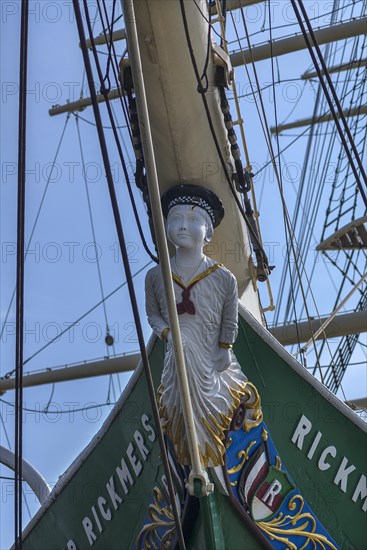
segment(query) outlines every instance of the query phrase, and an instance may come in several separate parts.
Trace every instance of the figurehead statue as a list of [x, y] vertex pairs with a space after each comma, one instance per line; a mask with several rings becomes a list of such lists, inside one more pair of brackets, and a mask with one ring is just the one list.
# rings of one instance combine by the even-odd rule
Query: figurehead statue
[[[221, 264], [212, 260], [203, 253], [203, 246], [212, 239], [214, 228], [220, 224], [224, 215], [223, 205], [215, 192], [198, 185], [182, 184], [171, 188], [162, 195], [162, 208], [166, 223], [167, 238], [175, 245], [176, 253], [171, 259], [171, 267], [184, 354], [201, 459], [204, 467], [213, 467], [223, 465], [225, 432], [229, 429], [233, 413], [245, 393], [246, 379], [240, 368], [232, 349], [237, 336], [238, 324], [237, 284], [234, 275]], [[161, 382], [158, 392], [159, 410], [163, 428], [174, 448], [178, 460], [182, 465], [191, 464], [186, 437], [171, 337], [161, 270], [159, 264], [148, 272], [146, 278], [146, 309], [149, 323], [156, 334], [167, 343]]]

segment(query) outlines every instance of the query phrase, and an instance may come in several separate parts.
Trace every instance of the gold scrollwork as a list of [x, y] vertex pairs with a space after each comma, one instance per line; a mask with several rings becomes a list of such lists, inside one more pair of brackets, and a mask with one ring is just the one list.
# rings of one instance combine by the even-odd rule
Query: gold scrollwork
[[244, 402], [246, 409], [253, 410], [252, 415], [250, 420], [245, 420], [243, 424], [243, 428], [245, 432], [249, 432], [252, 429], [260, 425], [263, 420], [263, 415], [261, 405], [261, 399], [258, 392], [256, 388], [252, 383], [247, 381], [247, 391], [251, 390], [250, 391], [248, 399]]
[[[285, 515], [281, 512], [274, 518], [267, 522], [257, 522], [258, 527], [265, 532], [271, 539], [284, 543], [289, 550], [301, 550], [306, 548], [310, 542], [315, 550], [318, 546], [322, 550], [331, 549], [336, 550], [336, 547], [323, 535], [316, 532], [316, 520], [311, 514], [306, 512], [302, 513], [304, 505], [304, 501], [301, 495], [295, 495], [289, 500], [288, 509], [292, 512], [296, 512], [292, 515]], [[299, 536], [304, 538], [305, 542], [301, 547], [297, 546], [289, 540], [288, 536]]]
[[[170, 548], [175, 537], [176, 533], [175, 524], [173, 514], [169, 506], [162, 506], [164, 499], [161, 490], [158, 486], [155, 486], [153, 490], [153, 503], [148, 506], [148, 513], [149, 523], [147, 523], [139, 533], [136, 543], [137, 550], [141, 550], [152, 549], [156, 550], [164, 548]], [[157, 530], [161, 528], [166, 528], [160, 534]]]
[[261, 399], [257, 389], [254, 384], [250, 383], [252, 382], [247, 381], [246, 383], [247, 389], [252, 390], [250, 395], [254, 397], [254, 398], [253, 402], [249, 402], [245, 403], [245, 404], [247, 408], [256, 409], [261, 407]]
[[250, 443], [245, 450], [240, 450], [237, 455], [237, 457], [240, 461], [241, 462], [237, 465], [228, 470], [228, 474], [233, 474], [239, 472], [242, 468], [246, 460], [248, 460], [249, 456], [248, 454], [252, 446], [256, 444], [256, 441], [251, 441]]
[[260, 409], [254, 410], [254, 412], [252, 416], [252, 420], [246, 421], [244, 421], [243, 428], [245, 432], [249, 432], [252, 429], [260, 425], [263, 420], [263, 414], [261, 408]]

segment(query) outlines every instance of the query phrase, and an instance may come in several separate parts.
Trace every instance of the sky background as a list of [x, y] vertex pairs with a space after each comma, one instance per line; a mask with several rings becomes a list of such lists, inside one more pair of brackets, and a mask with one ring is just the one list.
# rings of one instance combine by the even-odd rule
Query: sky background
[[[82, 88], [86, 97], [89, 93], [83, 75], [82, 57], [71, 2], [30, 1], [27, 142], [26, 241], [30, 236], [43, 197], [43, 203], [34, 232], [25, 268], [25, 359], [37, 354], [25, 367], [25, 372], [97, 359], [108, 354], [132, 352], [138, 348], [128, 294], [125, 286], [106, 302], [107, 321], [115, 338], [115, 349], [107, 350], [105, 344], [106, 326], [104, 309], [99, 307], [59, 340], [37, 353], [57, 335], [102, 299], [74, 114], [70, 116], [51, 179], [47, 186], [53, 160], [65, 125], [66, 115], [50, 118], [48, 111], [53, 105], [78, 100]], [[96, 432], [131, 375], [129, 373], [24, 389], [24, 456], [52, 486]], [[16, 255], [17, 139], [20, 5], [18, 1], [1, 0], [1, 286], [0, 303], [2, 324], [6, 316], [15, 283]], [[114, 290], [125, 281], [97, 137], [94, 125], [80, 119], [80, 126], [104, 295]], [[282, 83], [276, 86], [279, 120], [293, 120], [311, 115], [315, 97], [315, 83], [298, 81], [301, 74], [312, 67], [309, 54], [303, 51], [279, 58], [278, 70]], [[270, 278], [275, 298], [286, 249], [279, 193], [276, 188], [274, 175], [267, 169], [255, 180], [263, 239], [271, 263], [277, 266]], [[123, 174], [110, 131], [106, 131], [132, 273], [143, 270], [134, 280], [146, 339], [151, 333], [144, 314], [144, 267], [150, 260], [142, 246], [131, 213]], [[240, 102], [252, 163], [256, 169], [269, 161], [252, 97], [241, 97]], [[295, 200], [305, 146], [303, 137], [282, 159], [286, 198], [291, 212]], [[1, 479], [1, 549], [8, 548], [13, 540], [13, 481]], [[15, 362], [15, 311], [13, 303], [1, 339], [1, 376], [12, 370]], [[14, 447], [14, 392], [8, 391], [0, 402], [2, 421], [0, 429], [1, 445]], [[320, 314], [329, 313], [334, 298], [327, 270], [320, 256], [320, 269], [314, 291]], [[342, 386], [348, 399], [366, 395], [366, 365], [349, 368]], [[261, 30], [266, 12], [263, 4], [246, 8], [247, 21], [255, 43], [269, 39], [269, 33]], [[289, 2], [273, 2], [273, 26], [295, 24]], [[310, 16], [317, 17], [314, 27], [328, 24], [331, 2], [306, 2]], [[35, 511], [39, 508], [35, 497], [26, 486], [27, 504], [24, 508], [24, 526]], [[261, 86], [267, 86], [271, 80], [270, 60], [257, 63]], [[247, 95], [251, 90], [241, 68], [237, 73], [239, 96]], [[264, 102], [272, 124], [274, 116], [272, 88], [265, 88]], [[135, 196], [145, 233], [151, 246], [142, 198], [136, 190]], [[273, 31], [276, 36], [291, 34], [297, 28], [290, 26]], [[125, 156], [132, 174], [134, 168], [132, 151], [130, 147]], [[364, 350], [360, 346], [353, 359], [357, 362], [366, 360]], [[80, 116], [93, 123], [93, 112], [88, 108]], [[124, 125], [118, 103], [113, 102], [119, 124]], [[11, 471], [1, 466], [1, 476], [12, 476]], [[281, 137], [282, 148], [295, 137]], [[314, 233], [319, 236], [323, 223], [320, 219]], [[95, 15], [96, 3], [90, 1], [91, 16]], [[268, 303], [266, 292], [261, 289], [263, 305]], [[126, 44], [118, 42], [117, 51], [121, 54]], [[97, 19], [95, 35], [100, 33], [101, 27]], [[78, 412], [71, 411], [86, 407], [94, 407]], [[108, 126], [106, 113], [102, 108], [104, 120]], [[117, 16], [122, 12], [117, 1]], [[121, 19], [115, 28], [124, 27]]]

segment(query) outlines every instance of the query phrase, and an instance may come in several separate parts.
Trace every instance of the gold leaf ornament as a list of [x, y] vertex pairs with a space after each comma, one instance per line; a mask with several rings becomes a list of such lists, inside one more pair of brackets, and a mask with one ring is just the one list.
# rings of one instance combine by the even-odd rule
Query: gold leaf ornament
[[[316, 532], [316, 521], [310, 513], [306, 512], [302, 513], [304, 505], [304, 501], [301, 495], [295, 495], [289, 500], [288, 509], [292, 512], [297, 511], [292, 515], [285, 515], [281, 512], [269, 522], [256, 522], [259, 528], [268, 535], [271, 540], [282, 542], [291, 550], [301, 550], [306, 548], [310, 542], [313, 549], [328, 550], [326, 549], [337, 550], [333, 543], [323, 535]], [[305, 540], [301, 547], [297, 547], [294, 543], [289, 540], [288, 536], [299, 536], [304, 538]]]
[[[174, 517], [171, 508], [168, 506], [162, 506], [164, 499], [161, 489], [156, 485], [153, 490], [153, 503], [148, 506], [148, 514], [149, 522], [143, 527], [138, 536], [136, 543], [137, 550], [157, 550], [163, 548], [170, 548], [176, 535], [176, 531]], [[161, 535], [157, 530], [161, 528], [167, 528]]]

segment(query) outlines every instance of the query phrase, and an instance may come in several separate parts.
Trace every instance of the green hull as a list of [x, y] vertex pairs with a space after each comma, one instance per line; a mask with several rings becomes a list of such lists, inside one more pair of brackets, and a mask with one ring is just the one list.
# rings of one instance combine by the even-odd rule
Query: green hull
[[[291, 476], [318, 518], [335, 540], [344, 549], [365, 549], [367, 537], [366, 517], [367, 507], [367, 490], [365, 472], [367, 461], [366, 424], [352, 411], [308, 373], [277, 341], [243, 310], [242, 314], [248, 322], [241, 322], [236, 347], [237, 357], [248, 377], [256, 386], [261, 396], [264, 418], [276, 446]], [[297, 431], [301, 431], [301, 421], [304, 428], [305, 435], [296, 439]]]
[[[344, 549], [363, 549], [365, 545], [366, 478], [362, 475], [367, 456], [363, 422], [301, 367], [250, 314], [241, 309], [240, 329], [235, 352], [247, 376], [256, 386], [262, 399], [264, 418], [281, 457], [302, 494], [333, 538]], [[98, 434], [70, 467], [54, 489], [49, 499], [25, 530], [23, 548], [37, 550], [97, 548], [105, 550], [133, 548], [145, 519], [155, 484], [162, 484], [162, 468], [144, 374], [140, 365], [111, 414]], [[231, 549], [261, 547], [227, 497], [217, 493], [215, 497], [215, 508], [222, 530], [217, 547]], [[163, 360], [163, 349], [160, 341], [152, 339], [150, 357], [155, 385], [159, 385]], [[206, 546], [201, 510], [193, 530], [188, 547], [199, 550]]]

